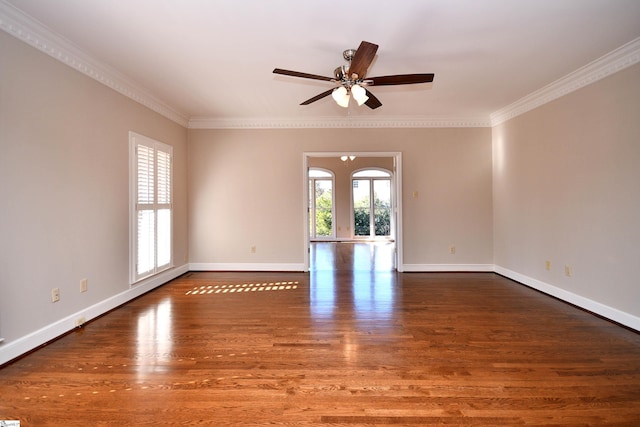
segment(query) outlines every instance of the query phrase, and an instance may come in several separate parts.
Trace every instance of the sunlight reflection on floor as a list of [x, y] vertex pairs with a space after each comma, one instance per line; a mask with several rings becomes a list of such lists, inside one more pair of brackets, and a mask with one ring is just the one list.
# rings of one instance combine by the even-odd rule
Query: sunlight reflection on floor
[[238, 284], [206, 285], [198, 286], [186, 292], [185, 295], [204, 295], [217, 294], [236, 293], [249, 292], [280, 291], [297, 289], [299, 282], [297, 281], [284, 281], [282, 282], [248, 283]]

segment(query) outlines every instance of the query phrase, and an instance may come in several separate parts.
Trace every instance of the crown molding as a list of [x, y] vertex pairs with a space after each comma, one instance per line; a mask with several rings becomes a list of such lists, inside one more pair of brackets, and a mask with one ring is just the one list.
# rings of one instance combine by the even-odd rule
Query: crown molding
[[640, 62], [640, 38], [637, 38], [556, 81], [491, 114], [491, 126], [495, 126], [568, 94]]
[[491, 127], [489, 118], [423, 118], [419, 117], [399, 118], [312, 118], [304, 119], [294, 118], [274, 119], [252, 118], [240, 118], [220, 119], [204, 117], [194, 117], [190, 119], [156, 98], [141, 87], [116, 70], [93, 59], [69, 41], [54, 33], [45, 26], [4, 1], [0, 0], [0, 29], [59, 61], [154, 111], [185, 127], [193, 129], [275, 129], [310, 128], [432, 128], [455, 127]]
[[607, 54], [589, 64], [503, 108], [491, 113], [489, 117], [406, 117], [356, 118], [352, 117], [340, 118], [290, 118], [278, 119], [244, 118], [219, 119], [203, 117], [187, 117], [158, 99], [116, 70], [95, 60], [75, 46], [69, 41], [55, 34], [46, 27], [8, 3], [4, 0], [0, 0], [0, 29], [9, 34], [142, 105], [183, 126], [192, 129], [285, 129], [308, 128], [438, 128], [461, 127], [492, 127], [511, 119], [640, 62], [640, 37]]
[[183, 115], [148, 93], [141, 87], [114, 69], [110, 67], [100, 63], [83, 52], [69, 41], [55, 34], [45, 26], [4, 1], [0, 0], [0, 29], [78, 71], [88, 76], [140, 104], [185, 127], [188, 125], [188, 119]]
[[486, 118], [429, 118], [423, 117], [401, 118], [361, 118], [347, 117], [343, 118], [329, 117], [298, 119], [300, 118], [276, 119], [248, 118], [226, 119], [219, 119], [203, 117], [194, 117], [189, 120], [188, 129], [282, 129], [335, 128], [446, 128], [477, 127], [490, 127], [492, 123]]

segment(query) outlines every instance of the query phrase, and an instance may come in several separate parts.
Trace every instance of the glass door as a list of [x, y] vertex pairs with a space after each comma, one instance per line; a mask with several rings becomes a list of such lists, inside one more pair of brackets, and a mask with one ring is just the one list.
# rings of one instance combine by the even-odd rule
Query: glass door
[[309, 169], [309, 227], [310, 239], [316, 239], [331, 238], [335, 237], [333, 220], [334, 214], [333, 175], [329, 172], [317, 169]]
[[391, 195], [391, 177], [389, 172], [375, 169], [363, 170], [353, 173], [352, 180], [353, 220], [354, 237], [371, 238], [389, 238], [391, 235], [391, 208], [392, 204]]
[[384, 237], [389, 237], [391, 233], [391, 183], [390, 179], [373, 179], [373, 215], [372, 217], [373, 235]]

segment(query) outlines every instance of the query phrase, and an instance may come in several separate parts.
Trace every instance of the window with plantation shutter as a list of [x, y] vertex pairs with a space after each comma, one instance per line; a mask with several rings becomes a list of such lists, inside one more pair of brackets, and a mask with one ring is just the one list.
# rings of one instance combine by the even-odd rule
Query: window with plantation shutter
[[131, 245], [131, 283], [135, 282], [141, 279], [159, 272], [172, 266], [172, 147], [138, 134], [131, 132], [130, 137], [131, 161]]

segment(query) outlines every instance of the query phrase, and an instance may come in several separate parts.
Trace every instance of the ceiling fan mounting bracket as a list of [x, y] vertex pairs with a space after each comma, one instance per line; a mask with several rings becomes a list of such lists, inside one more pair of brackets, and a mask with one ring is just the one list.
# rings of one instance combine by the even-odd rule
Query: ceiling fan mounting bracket
[[348, 61], [351, 62], [356, 53], [356, 49], [348, 49], [344, 51], [343, 52], [343, 58]]

